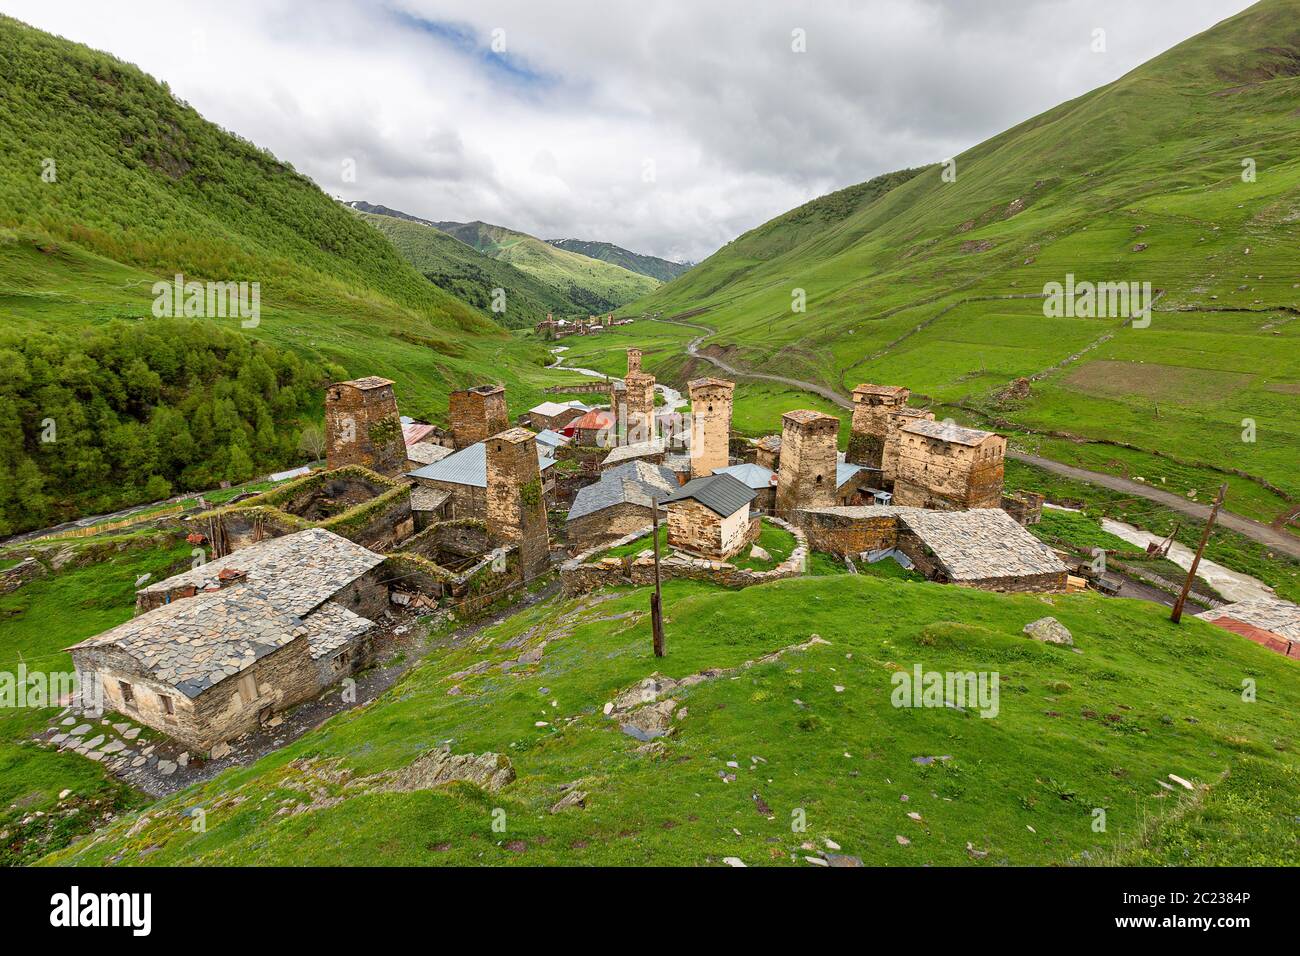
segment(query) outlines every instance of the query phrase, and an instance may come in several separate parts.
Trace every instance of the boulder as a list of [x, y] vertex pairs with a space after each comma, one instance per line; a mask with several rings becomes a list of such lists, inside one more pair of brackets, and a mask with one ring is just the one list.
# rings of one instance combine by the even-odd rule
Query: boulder
[[1073, 646], [1074, 642], [1070, 631], [1053, 617], [1049, 616], [1032, 622], [1024, 627], [1023, 633], [1037, 641], [1058, 645]]
[[749, 557], [755, 560], [770, 562], [772, 558], [769, 552], [757, 544], [754, 544], [751, 549]]

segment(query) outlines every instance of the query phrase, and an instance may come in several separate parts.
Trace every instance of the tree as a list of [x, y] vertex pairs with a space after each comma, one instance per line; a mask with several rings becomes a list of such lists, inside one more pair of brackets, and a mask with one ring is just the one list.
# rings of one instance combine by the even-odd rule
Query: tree
[[311, 424], [304, 428], [299, 439], [298, 448], [311, 461], [318, 461], [324, 456], [326, 448], [325, 436], [322, 428], [315, 424]]

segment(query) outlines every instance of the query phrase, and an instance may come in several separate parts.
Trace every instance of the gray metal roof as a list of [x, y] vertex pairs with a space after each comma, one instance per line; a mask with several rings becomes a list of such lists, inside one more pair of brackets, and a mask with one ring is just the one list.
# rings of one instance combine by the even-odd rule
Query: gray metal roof
[[[441, 460], [408, 473], [409, 477], [476, 487], [487, 487], [486, 447], [484, 443], [477, 442]], [[548, 453], [548, 449], [542, 444], [537, 445], [539, 468], [543, 473], [555, 464], [555, 460]]]
[[722, 468], [714, 469], [714, 474], [728, 474], [744, 483], [747, 487], [757, 490], [767, 489], [772, 486], [774, 474], [771, 470], [759, 465], [751, 463], [743, 463]]
[[571, 521], [620, 504], [634, 504], [649, 508], [653, 498], [658, 497], [661, 502], [672, 492], [680, 487], [673, 472], [666, 467], [641, 461], [632, 461], [609, 469], [602, 473], [599, 480], [578, 490], [566, 520]]
[[841, 462], [836, 465], [836, 485], [837, 489], [841, 487], [847, 482], [851, 480], [857, 473], [863, 470], [863, 466], [855, 464]]
[[692, 498], [722, 517], [728, 517], [749, 504], [756, 496], [755, 491], [740, 480], [729, 474], [715, 474], [709, 476], [698, 478], [688, 482], [675, 493], [661, 500], [663, 504]]

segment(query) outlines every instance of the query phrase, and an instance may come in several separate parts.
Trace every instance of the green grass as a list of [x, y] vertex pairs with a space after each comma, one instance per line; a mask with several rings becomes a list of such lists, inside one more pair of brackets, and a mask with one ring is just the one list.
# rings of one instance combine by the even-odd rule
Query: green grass
[[[0, 831], [9, 835], [0, 841], [0, 865], [28, 862], [94, 828], [104, 814], [142, 805], [144, 797], [105, 773], [103, 767], [82, 756], [41, 748], [31, 741], [58, 711], [58, 707], [36, 708], [0, 708]], [[14, 673], [20, 661], [29, 672], [69, 672], [72, 665], [66, 647], [125, 621], [132, 616], [136, 579], [148, 572], [156, 579], [189, 566], [191, 546], [183, 542], [168, 547], [155, 544], [110, 551], [108, 559], [35, 579], [0, 600], [0, 670]], [[46, 815], [25, 825], [20, 822], [38, 811]], [[63, 789], [74, 791], [66, 801], [58, 800]]]
[[[49, 859], [76, 864], [708, 865], [736, 855], [751, 865], [804, 865], [802, 843], [831, 839], [872, 865], [1034, 865], [1100, 862], [1138, 842], [1191, 850], [1180, 862], [1300, 862], [1293, 809], [1271, 787], [1297, 772], [1291, 718], [1300, 700], [1295, 663], [1194, 619], [1176, 627], [1154, 605], [1089, 596], [1010, 597], [930, 584], [843, 575], [797, 579], [729, 593], [689, 581], [664, 587], [668, 655], [652, 657], [645, 590], [531, 607], [468, 645], [435, 652], [378, 701], [333, 719], [282, 751], [159, 802], [134, 836], [131, 817]], [[303, 798], [301, 760], [335, 761], [354, 778], [396, 768], [447, 740], [455, 751], [508, 754], [519, 780], [495, 796], [461, 785], [412, 794], [349, 792], [339, 805], [298, 815], [277, 814]], [[688, 711], [657, 760], [602, 715], [603, 704], [653, 671], [679, 678], [710, 668], [732, 667], [815, 635], [831, 643], [696, 685], [676, 695]], [[890, 704], [892, 672], [916, 663], [933, 670], [996, 671], [1001, 675], [1000, 713], [991, 720], [949, 709], [897, 709]], [[1186, 839], [1191, 797], [1156, 785], [1172, 773], [1212, 788], [1204, 804], [1228, 823]], [[1019, 633], [1025, 623], [1050, 612], [1071, 629], [1081, 653], [1031, 642]], [[550, 642], [537, 664], [453, 679], [476, 662], [513, 659], [544, 635]], [[1236, 818], [1231, 790], [1218, 802], [1220, 779], [1247, 782], [1259, 767], [1249, 815]], [[562, 784], [575, 781], [589, 794], [586, 809], [550, 815]], [[207, 810], [207, 833], [193, 833], [180, 815], [196, 805]], [[1241, 700], [1241, 681], [1250, 676], [1260, 689], [1255, 703]], [[1092, 832], [1092, 810], [1107, 809], [1107, 832]], [[913, 757], [952, 755], [923, 767]], [[791, 831], [799, 814], [807, 819], [807, 832]], [[504, 811], [505, 832], [491, 829]]]

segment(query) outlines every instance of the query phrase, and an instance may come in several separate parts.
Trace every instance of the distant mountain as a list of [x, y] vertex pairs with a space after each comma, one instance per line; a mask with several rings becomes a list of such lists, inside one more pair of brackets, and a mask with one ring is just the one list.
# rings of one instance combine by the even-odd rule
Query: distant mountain
[[431, 223], [437, 228], [484, 254], [532, 275], [578, 305], [578, 310], [593, 313], [608, 311], [652, 292], [660, 286], [660, 281], [618, 265], [554, 246], [530, 235], [480, 221], [465, 223], [447, 221]]
[[[568, 314], [585, 308], [531, 274], [480, 252], [423, 220], [385, 207], [362, 202], [347, 203], [364, 220], [387, 236], [402, 257], [439, 288], [474, 306], [506, 328], [530, 328], [547, 313]], [[503, 311], [493, 311], [494, 295], [496, 289], [504, 290]]]
[[638, 254], [608, 242], [590, 241], [575, 239], [553, 239], [547, 241], [551, 246], [617, 265], [634, 272], [665, 282], [673, 280], [691, 268], [692, 263], [679, 263], [653, 256]]

